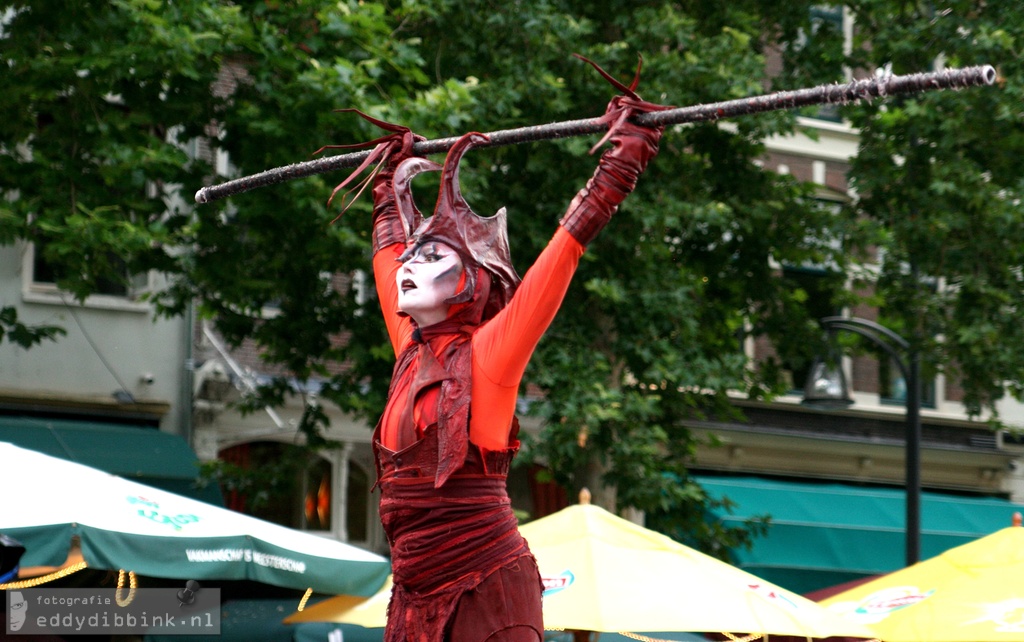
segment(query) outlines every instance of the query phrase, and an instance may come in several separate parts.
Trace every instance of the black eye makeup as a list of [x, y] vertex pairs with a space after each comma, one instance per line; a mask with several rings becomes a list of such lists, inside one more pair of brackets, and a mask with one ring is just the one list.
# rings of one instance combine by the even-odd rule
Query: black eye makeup
[[411, 258], [413, 260], [418, 260], [422, 262], [436, 262], [445, 258], [450, 255], [447, 253], [435, 243], [431, 243], [422, 246]]

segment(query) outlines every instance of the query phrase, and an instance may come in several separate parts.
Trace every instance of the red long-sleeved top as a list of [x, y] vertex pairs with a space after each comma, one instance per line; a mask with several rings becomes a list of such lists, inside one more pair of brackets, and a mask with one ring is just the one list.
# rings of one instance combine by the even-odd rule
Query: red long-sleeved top
[[[495, 451], [509, 447], [509, 433], [515, 409], [519, 385], [533, 351], [559, 309], [585, 248], [562, 227], [558, 227], [552, 239], [526, 274], [509, 304], [491, 319], [483, 323], [472, 335], [472, 380], [470, 414], [470, 441], [485, 450]], [[398, 315], [396, 274], [402, 265], [396, 259], [406, 247], [397, 243], [381, 249], [375, 254], [373, 264], [377, 290], [392, 346], [397, 356], [412, 343], [413, 323], [410, 318]], [[397, 450], [400, 446], [398, 425], [411, 381], [410, 377], [393, 390], [382, 419], [381, 440], [386, 449]], [[436, 420], [438, 390], [437, 386], [418, 399], [413, 414], [417, 430], [422, 431]]]

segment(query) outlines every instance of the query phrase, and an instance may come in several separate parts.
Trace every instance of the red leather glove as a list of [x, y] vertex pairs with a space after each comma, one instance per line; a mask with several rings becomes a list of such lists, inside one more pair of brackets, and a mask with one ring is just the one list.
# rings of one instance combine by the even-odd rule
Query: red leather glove
[[583, 245], [587, 246], [610, 220], [620, 204], [633, 190], [640, 174], [644, 171], [648, 163], [658, 152], [658, 146], [663, 127], [643, 127], [622, 119], [606, 137], [614, 146], [604, 152], [594, 173], [586, 185], [573, 200], [559, 224]]
[[672, 108], [644, 101], [635, 93], [640, 77], [642, 58], [639, 63], [632, 83], [628, 87], [616, 80], [595, 63], [578, 54], [573, 55], [591, 65], [606, 79], [623, 94], [612, 99], [599, 121], [609, 123], [609, 131], [590, 152], [594, 153], [607, 139], [614, 146], [604, 153], [593, 176], [573, 200], [559, 224], [584, 246], [589, 244], [610, 220], [620, 204], [633, 190], [639, 176], [645, 169], [648, 163], [658, 152], [658, 144], [663, 131], [662, 126], [644, 127], [629, 121], [632, 116], [646, 112], [666, 110]]
[[381, 249], [397, 243], [406, 244], [408, 232], [397, 205], [397, 197], [394, 187], [395, 170], [401, 162], [413, 156], [411, 149], [415, 136], [407, 130], [386, 143], [390, 148], [382, 165], [373, 180], [372, 196], [374, 204], [372, 218], [372, 250], [374, 255]]
[[[342, 211], [335, 221], [356, 201], [371, 180], [373, 185], [372, 192], [374, 203], [372, 218], [372, 248], [374, 254], [382, 248], [397, 243], [405, 243], [408, 233], [399, 210], [394, 182], [396, 170], [401, 162], [413, 156], [412, 148], [414, 143], [425, 138], [412, 133], [409, 128], [374, 118], [354, 108], [337, 110], [343, 112], [353, 112], [375, 125], [392, 133], [368, 142], [350, 145], [329, 145], [317, 150], [317, 154], [326, 149], [345, 149], [373, 147], [370, 153], [358, 168], [333, 190], [327, 205], [365, 169], [376, 163], [370, 175], [360, 181], [342, 197]], [[344, 203], [351, 192], [357, 192], [350, 202]], [[411, 215], [419, 216], [417, 211]]]

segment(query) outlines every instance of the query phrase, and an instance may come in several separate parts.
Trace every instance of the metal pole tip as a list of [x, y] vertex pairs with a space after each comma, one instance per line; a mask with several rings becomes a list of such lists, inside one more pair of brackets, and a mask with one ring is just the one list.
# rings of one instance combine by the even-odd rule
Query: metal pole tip
[[982, 74], [985, 84], [991, 85], [995, 82], [997, 77], [997, 73], [994, 67], [990, 65], [984, 65], [982, 68]]

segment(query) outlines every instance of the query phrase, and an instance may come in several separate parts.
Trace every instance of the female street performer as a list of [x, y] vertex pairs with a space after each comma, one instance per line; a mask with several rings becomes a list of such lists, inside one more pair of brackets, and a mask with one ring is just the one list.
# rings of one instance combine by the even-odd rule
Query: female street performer
[[[630, 115], [665, 108], [644, 102], [635, 93], [640, 68], [630, 88], [601, 73], [625, 93], [612, 100], [603, 119], [610, 125], [605, 139], [613, 145], [603, 155], [593, 176], [571, 203], [548, 245], [521, 281], [510, 261], [504, 208], [491, 218], [476, 216], [459, 192], [458, 167], [464, 152], [488, 139], [478, 132], [465, 135], [451, 149], [443, 167], [410, 153], [415, 138], [408, 128], [372, 121], [395, 133], [378, 140], [368, 162], [379, 159], [379, 170], [373, 180], [373, 266], [379, 298], [397, 360], [386, 407], [373, 436], [381, 498], [380, 514], [391, 548], [394, 584], [385, 636], [387, 642], [540, 642], [543, 638], [540, 577], [535, 561], [518, 529], [505, 486], [510, 463], [519, 448], [518, 423], [514, 413], [519, 384], [532, 352], [556, 314], [585, 247], [607, 223], [658, 149], [661, 129], [638, 126], [628, 120]], [[424, 220], [413, 203], [409, 182], [418, 172], [442, 169], [440, 194], [433, 216]]]

